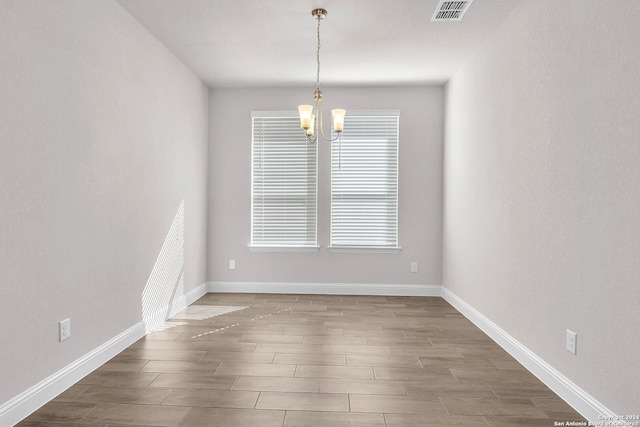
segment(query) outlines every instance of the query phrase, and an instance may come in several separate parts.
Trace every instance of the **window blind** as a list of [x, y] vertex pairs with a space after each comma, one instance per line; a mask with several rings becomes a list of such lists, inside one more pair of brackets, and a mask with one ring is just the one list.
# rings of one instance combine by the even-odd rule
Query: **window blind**
[[300, 127], [298, 118], [293, 111], [290, 115], [281, 115], [252, 113], [252, 217], [250, 246], [259, 247], [312, 247], [317, 245], [317, 144], [308, 144], [303, 131]]
[[346, 116], [341, 142], [335, 141], [331, 147], [331, 246], [382, 247], [398, 247], [398, 171], [399, 113], [381, 115], [360, 115], [350, 114]]

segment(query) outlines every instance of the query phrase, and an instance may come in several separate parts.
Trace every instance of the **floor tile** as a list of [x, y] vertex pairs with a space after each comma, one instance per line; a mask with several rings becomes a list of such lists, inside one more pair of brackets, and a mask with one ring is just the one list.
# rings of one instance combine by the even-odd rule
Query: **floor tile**
[[126, 387], [143, 387], [147, 386], [156, 379], [159, 374], [158, 373], [136, 372], [119, 372], [96, 371], [81, 379], [78, 384], [93, 385], [113, 387], [121, 386]]
[[152, 349], [148, 348], [130, 348], [123, 351], [122, 355], [130, 359], [162, 360], [172, 360], [195, 361], [199, 361], [204, 356], [205, 352], [203, 351], [179, 350]]
[[149, 361], [145, 359], [119, 359], [109, 361], [101, 366], [97, 371], [137, 371], [145, 365]]
[[328, 344], [326, 345], [322, 345], [322, 352], [326, 354], [352, 354], [375, 355], [390, 355], [390, 351], [388, 346], [357, 345], [334, 345]]
[[284, 427], [325, 427], [329, 426], [334, 427], [385, 427], [385, 422], [383, 414], [374, 414], [339, 412], [325, 412], [303, 411], [287, 411], [285, 418]]
[[261, 392], [255, 409], [299, 410], [306, 411], [334, 411], [349, 412], [349, 399], [347, 394], [330, 394], [308, 393]]
[[365, 366], [396, 367], [423, 368], [416, 356], [388, 356], [353, 354], [349, 354], [346, 358], [348, 366]]
[[258, 343], [256, 347], [255, 352], [298, 354], [300, 353], [305, 354], [315, 354], [323, 352], [323, 346], [314, 344], [282, 344], [262, 343]]
[[253, 332], [250, 334], [244, 334], [239, 337], [239, 342], [244, 343], [250, 342], [251, 343], [276, 343], [297, 344], [301, 344], [303, 341], [303, 336], [291, 335], [278, 335], [256, 334]]
[[574, 409], [565, 402], [556, 398], [531, 398], [532, 402], [550, 418], [553, 418], [559, 420], [585, 421], [583, 417], [577, 416]]
[[[385, 414], [386, 427], [430, 427], [449, 426], [453, 425], [462, 426], [487, 427], [488, 425], [483, 417], [479, 416], [475, 417], [463, 416], [457, 416], [413, 414]], [[517, 426], [517, 424], [513, 424], [512, 427]]]
[[208, 351], [203, 357], [200, 362], [217, 363], [227, 362], [240, 363], [254, 363], [263, 364], [272, 363], [276, 353], [264, 353], [242, 352], [218, 351]]
[[346, 360], [345, 355], [329, 354], [276, 354], [273, 360], [273, 364], [284, 364], [307, 365], [346, 365]]
[[439, 359], [434, 357], [418, 357], [419, 361], [425, 368], [429, 366], [445, 366], [451, 369], [462, 369], [485, 370], [497, 371], [498, 369], [494, 363], [489, 359], [474, 357], [464, 357], [458, 358], [456, 357]]
[[170, 330], [167, 330], [163, 331], [155, 331], [150, 333], [143, 338], [143, 339], [148, 340], [173, 340], [178, 337], [181, 333], [182, 332], [175, 332]]
[[307, 365], [298, 365], [295, 374], [296, 377], [307, 378], [327, 378], [370, 379], [374, 379], [372, 368], [368, 367], [333, 366]]
[[380, 337], [378, 336], [374, 337], [366, 337], [367, 344], [371, 346], [406, 346], [421, 347], [419, 346], [431, 347], [432, 345], [429, 340], [423, 339], [410, 338], [402, 337]]
[[65, 391], [57, 396], [53, 401], [69, 402], [72, 401], [79, 395], [91, 387], [91, 385], [74, 384]]
[[402, 381], [380, 380], [370, 380], [348, 379], [339, 378], [333, 379], [328, 379], [324, 378], [319, 380], [319, 391], [322, 393], [341, 393], [358, 394], [397, 395], [406, 395], [406, 391]]
[[239, 427], [244, 426], [267, 427], [282, 427], [285, 415], [285, 411], [258, 410], [211, 408], [192, 408], [179, 425], [181, 427]]
[[461, 382], [472, 382], [495, 383], [509, 383], [532, 384], [537, 384], [541, 382], [538, 379], [530, 373], [525, 371], [484, 370], [470, 369], [466, 369], [452, 368], [451, 373]]
[[442, 396], [461, 397], [466, 397], [487, 398], [492, 399], [496, 397], [492, 390], [484, 383], [468, 383], [446, 382], [416, 381], [407, 380], [403, 382], [409, 396], [417, 398], [429, 398]]
[[186, 348], [209, 350], [217, 351], [221, 350], [227, 352], [253, 352], [259, 344], [253, 343], [216, 343], [211, 341], [207, 341], [205, 336], [201, 338], [197, 338], [184, 341]]
[[207, 389], [230, 390], [237, 379], [237, 376], [205, 376], [191, 373], [185, 374], [162, 373], [149, 385], [152, 387], [161, 387]]
[[258, 392], [244, 391], [214, 390], [192, 389], [174, 389], [163, 402], [163, 405], [190, 406], [226, 408], [254, 408], [259, 394]]
[[286, 377], [293, 377], [296, 370], [296, 365], [266, 364], [257, 364], [235, 363], [223, 362], [216, 371], [214, 375], [219, 376], [241, 375], [244, 376], [263, 376]]
[[521, 426], [528, 427], [526, 426], [543, 427], [557, 427], [556, 420], [548, 418], [528, 418], [520, 417], [498, 416], [484, 416], [489, 426], [498, 427], [508, 427]]
[[87, 414], [93, 410], [96, 406], [95, 404], [68, 402], [63, 402], [53, 401], [48, 403], [32, 414], [25, 421], [46, 421], [75, 422], [79, 421]]
[[303, 337], [303, 344], [345, 345], [366, 345], [366, 338], [363, 336], [355, 337], [357, 336], [323, 336], [307, 335]]
[[376, 379], [405, 380], [423, 380], [432, 381], [457, 382], [455, 378], [448, 369], [441, 367], [415, 368], [404, 368], [382, 367], [375, 367], [373, 368]]
[[498, 359], [494, 358], [490, 361], [499, 369], [502, 370], [526, 370], [517, 360], [510, 358], [502, 358]]
[[154, 388], [148, 387], [140, 388], [110, 387], [92, 386], [74, 399], [74, 402], [91, 403], [119, 403], [142, 404], [161, 404], [171, 391], [169, 388]]
[[486, 382], [488, 386], [498, 398], [550, 398], [557, 399], [557, 395], [553, 392], [541, 382], [535, 383], [528, 382], [524, 383], [516, 382], [504, 382], [500, 383], [492, 382]]
[[287, 327], [283, 335], [306, 336], [304, 335], [325, 336], [343, 336], [343, 329], [338, 328], [312, 327]]
[[233, 390], [262, 391], [295, 392], [307, 392], [318, 393], [320, 390], [320, 379], [314, 378], [299, 378], [277, 377], [263, 377], [241, 376], [233, 386]]
[[145, 364], [140, 370], [140, 372], [174, 373], [181, 373], [196, 372], [201, 373], [204, 375], [212, 375], [220, 365], [220, 363], [199, 361], [200, 362], [184, 361], [176, 361], [172, 360], [168, 361], [162, 361], [152, 360]]
[[450, 397], [441, 397], [442, 402], [446, 408], [450, 415], [474, 415], [505, 416], [520, 417], [524, 416], [529, 417], [537, 417], [546, 418], [546, 414], [539, 409], [531, 400], [525, 399], [497, 399]]
[[97, 423], [132, 424], [159, 426], [177, 426], [186, 416], [191, 408], [185, 407], [178, 407], [151, 405], [106, 404], [100, 404], [93, 410], [83, 418], [83, 421]]
[[[101, 423], [66, 422], [62, 421], [61, 422], [51, 421], [22, 421], [15, 425], [18, 427], [109, 427], [107, 424]], [[127, 425], [122, 427], [128, 427]]]
[[350, 401], [351, 412], [395, 413], [422, 414], [435, 414], [448, 415], [438, 398], [434, 398], [416, 399], [405, 396], [371, 395], [353, 395], [349, 395]]

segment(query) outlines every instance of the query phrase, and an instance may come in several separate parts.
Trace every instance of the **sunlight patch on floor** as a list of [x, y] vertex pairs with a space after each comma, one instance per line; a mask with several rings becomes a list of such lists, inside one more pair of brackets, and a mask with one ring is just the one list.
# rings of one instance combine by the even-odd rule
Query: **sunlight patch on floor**
[[184, 310], [172, 316], [170, 320], [204, 320], [229, 313], [246, 309], [246, 306], [221, 306], [199, 305], [193, 305], [188, 307]]

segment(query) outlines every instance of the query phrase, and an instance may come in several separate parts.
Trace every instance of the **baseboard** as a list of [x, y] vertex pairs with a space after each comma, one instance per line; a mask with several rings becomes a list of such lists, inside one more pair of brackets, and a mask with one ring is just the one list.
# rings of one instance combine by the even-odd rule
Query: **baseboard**
[[471, 306], [448, 289], [442, 287], [442, 297], [489, 336], [534, 375], [578, 412], [588, 420], [595, 424], [605, 419], [614, 420], [615, 414], [562, 374], [481, 313]]
[[232, 293], [262, 293], [285, 294], [319, 294], [342, 295], [370, 295], [393, 296], [441, 296], [441, 286], [437, 285], [393, 284], [372, 284], [350, 283], [303, 283], [281, 282], [234, 282], [215, 281], [207, 283], [207, 292]]
[[208, 292], [208, 283], [206, 282], [201, 284], [197, 287], [188, 292], [183, 296], [184, 300], [184, 305], [181, 310], [192, 304]]
[[207, 293], [207, 283], [202, 283], [202, 284], [183, 295], [180, 296], [174, 299], [171, 303], [160, 308], [150, 315], [143, 319], [145, 326], [145, 332], [148, 333], [162, 326], [167, 319], [183, 310], [188, 306]]
[[145, 323], [141, 321], [52, 375], [0, 406], [0, 426], [12, 426], [25, 418], [78, 381], [93, 371], [145, 335]]
[[[0, 406], [0, 426], [12, 426], [25, 418], [74, 384], [128, 347], [146, 334], [144, 320], [140, 322], [83, 356], [64, 368]], [[203, 283], [197, 287], [174, 300], [170, 308], [165, 307], [157, 312], [163, 316], [170, 311], [172, 315], [182, 310], [207, 293], [207, 284]]]

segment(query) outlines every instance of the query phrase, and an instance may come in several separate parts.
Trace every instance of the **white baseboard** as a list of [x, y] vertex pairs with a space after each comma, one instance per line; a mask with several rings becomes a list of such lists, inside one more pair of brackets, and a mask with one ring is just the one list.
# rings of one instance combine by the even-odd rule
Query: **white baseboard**
[[207, 283], [202, 283], [202, 284], [183, 295], [176, 298], [170, 304], [160, 308], [147, 317], [142, 319], [144, 320], [146, 334], [162, 326], [167, 319], [178, 313], [207, 293]]
[[[141, 321], [42, 381], [0, 406], [0, 426], [12, 426], [25, 418], [90, 373], [118, 354], [139, 339], [145, 336], [145, 321]], [[173, 315], [182, 310], [207, 293], [207, 284], [203, 283], [175, 300], [170, 309], [166, 307], [158, 311], [165, 314], [170, 311]]]
[[490, 337], [534, 375], [589, 421], [595, 423], [602, 422], [602, 418], [612, 420], [616, 418], [614, 413], [534, 353], [497, 325], [448, 289], [442, 287], [442, 297]]
[[100, 366], [145, 335], [145, 323], [141, 321], [136, 324], [42, 381], [0, 406], [0, 426], [12, 426], [28, 416], [39, 408]]
[[192, 304], [197, 300], [203, 296], [208, 292], [208, 286], [207, 282], [201, 284], [197, 287], [188, 292], [183, 296], [184, 302], [183, 308], [181, 310]]
[[222, 293], [263, 293], [286, 294], [320, 294], [343, 295], [373, 295], [396, 296], [441, 296], [441, 286], [437, 285], [393, 284], [371, 284], [349, 283], [303, 283], [281, 282], [235, 282], [216, 281], [207, 283], [207, 292]]

